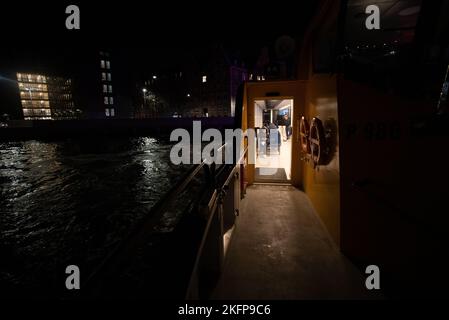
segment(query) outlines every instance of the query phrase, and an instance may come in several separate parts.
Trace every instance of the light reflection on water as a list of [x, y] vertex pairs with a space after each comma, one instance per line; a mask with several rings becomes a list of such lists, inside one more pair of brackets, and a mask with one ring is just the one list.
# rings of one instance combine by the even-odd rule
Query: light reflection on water
[[71, 140], [60, 142], [41, 142], [35, 141], [0, 143], [0, 291], [8, 292], [12, 289], [38, 291], [45, 285], [49, 290], [64, 283], [66, 265], [76, 264], [83, 270], [89, 270], [124, 236], [135, 221], [145, 216], [155, 203], [187, 169], [180, 166], [172, 165], [169, 160], [170, 145], [151, 138]]

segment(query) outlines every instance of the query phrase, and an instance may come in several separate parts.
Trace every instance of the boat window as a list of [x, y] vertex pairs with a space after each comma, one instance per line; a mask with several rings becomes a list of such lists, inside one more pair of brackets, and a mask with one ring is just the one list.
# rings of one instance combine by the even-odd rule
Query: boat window
[[335, 20], [332, 26], [321, 32], [321, 34], [317, 37], [315, 39], [313, 46], [313, 73], [328, 73], [333, 71], [336, 54], [337, 34], [337, 25]]
[[[415, 32], [421, 7], [421, 0], [393, 0], [371, 1], [349, 0], [347, 5], [345, 29], [345, 37], [347, 46], [361, 54], [370, 52], [373, 55], [383, 53], [388, 53], [388, 48], [395, 47], [410, 43], [414, 40]], [[367, 29], [366, 22], [371, 14], [366, 12], [366, 8], [370, 5], [376, 5], [379, 9], [379, 29]]]
[[[416, 65], [419, 58], [414, 44], [418, 22], [421, 10], [421, 0], [386, 0], [378, 1], [348, 0], [346, 9], [344, 35], [344, 72], [347, 79], [364, 83], [386, 91], [397, 93], [402, 92], [410, 92], [413, 85], [407, 80], [415, 78], [417, 70]], [[372, 13], [366, 13], [366, 8], [370, 5], [376, 5], [379, 9], [379, 29], [367, 29], [366, 22]]]

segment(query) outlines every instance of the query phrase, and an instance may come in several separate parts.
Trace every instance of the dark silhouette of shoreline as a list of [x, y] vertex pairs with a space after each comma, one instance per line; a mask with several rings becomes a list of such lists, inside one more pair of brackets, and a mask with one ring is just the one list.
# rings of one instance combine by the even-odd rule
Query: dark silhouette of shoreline
[[101, 119], [79, 120], [18, 120], [8, 121], [8, 126], [4, 128], [0, 128], [0, 141], [12, 141], [36, 139], [57, 140], [68, 138], [86, 138], [94, 136], [129, 136], [166, 135], [176, 128], [182, 128], [190, 131], [192, 129], [193, 121], [201, 121], [202, 129], [215, 128], [221, 130], [234, 127], [234, 118], [230, 117], [211, 117], [209, 118], [161, 118], [139, 119]]

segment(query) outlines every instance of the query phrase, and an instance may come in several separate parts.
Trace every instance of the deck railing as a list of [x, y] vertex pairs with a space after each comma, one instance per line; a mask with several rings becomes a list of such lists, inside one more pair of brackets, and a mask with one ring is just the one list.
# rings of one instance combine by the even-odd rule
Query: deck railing
[[[235, 224], [236, 217], [239, 213], [239, 206], [242, 195], [241, 188], [241, 168], [246, 156], [247, 150], [232, 165], [220, 164], [222, 165], [209, 164], [204, 161], [200, 164], [192, 167], [181, 180], [168, 191], [153, 207], [148, 217], [138, 224], [129, 234], [101, 263], [90, 275], [85, 282], [85, 286], [91, 297], [103, 295], [106, 285], [115, 275], [120, 274], [127, 263], [128, 258], [139, 254], [138, 248], [144, 243], [170, 207], [176, 204], [180, 194], [188, 190], [195, 180], [202, 179], [209, 191], [200, 196], [190, 213], [197, 218], [196, 223], [200, 227], [186, 228], [177, 239], [180, 243], [192, 242], [189, 248], [191, 252], [182, 254], [191, 256], [187, 259], [182, 259], [176, 267], [185, 269], [181, 272], [190, 275], [185, 277], [185, 285], [178, 283], [180, 287], [184, 287], [185, 298], [189, 299], [206, 298], [210, 295], [222, 269], [227, 246]], [[224, 144], [218, 151], [218, 156], [222, 156], [228, 146]], [[170, 259], [170, 264], [177, 260]], [[163, 265], [165, 261], [158, 261]]]

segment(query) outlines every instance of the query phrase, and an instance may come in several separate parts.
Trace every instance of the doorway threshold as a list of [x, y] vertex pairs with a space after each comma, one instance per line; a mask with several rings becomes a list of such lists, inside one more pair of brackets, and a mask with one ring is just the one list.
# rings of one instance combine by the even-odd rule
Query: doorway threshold
[[292, 186], [291, 182], [287, 181], [280, 181], [272, 180], [268, 181], [264, 180], [266, 181], [256, 181], [252, 184], [257, 185], [265, 185], [282, 186]]

